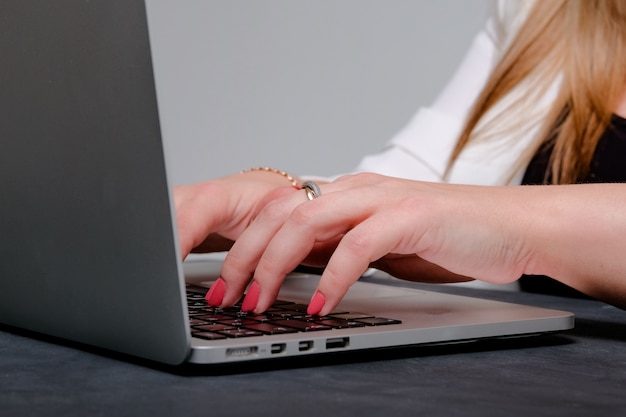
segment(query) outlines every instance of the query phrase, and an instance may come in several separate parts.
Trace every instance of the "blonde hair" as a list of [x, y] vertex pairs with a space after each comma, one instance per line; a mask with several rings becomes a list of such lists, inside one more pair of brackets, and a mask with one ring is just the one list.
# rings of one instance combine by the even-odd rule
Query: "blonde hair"
[[[496, 66], [471, 111], [448, 164], [448, 172], [463, 150], [471, 141], [492, 140], [498, 135], [520, 131], [525, 129], [516, 119], [533, 105], [533, 101], [558, 84], [558, 92], [548, 111], [542, 117], [541, 124], [530, 147], [520, 157], [517, 167], [512, 167], [511, 175], [528, 164], [542, 144], [550, 142], [554, 146], [550, 161], [550, 172], [545, 174], [555, 184], [573, 183], [587, 174], [598, 141], [609, 124], [616, 105], [626, 85], [626, 0], [537, 0], [530, 11], [528, 17]], [[518, 87], [524, 92], [511, 100], [512, 91]], [[484, 117], [489, 111], [491, 117]]]

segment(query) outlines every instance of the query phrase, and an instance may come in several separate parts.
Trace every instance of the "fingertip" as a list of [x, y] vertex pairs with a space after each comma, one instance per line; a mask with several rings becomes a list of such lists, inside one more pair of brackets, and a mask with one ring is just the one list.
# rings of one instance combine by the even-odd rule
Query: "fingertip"
[[312, 315], [321, 315], [322, 310], [323, 310], [326, 303], [326, 300], [324, 296], [320, 291], [316, 291], [309, 304], [307, 308], [307, 314]]
[[257, 307], [259, 297], [260, 293], [260, 288], [257, 282], [253, 281], [248, 288], [246, 295], [242, 304], [241, 309], [244, 312], [253, 312]]
[[272, 291], [272, 289], [265, 286], [257, 285], [258, 291], [256, 298], [256, 303], [250, 311], [256, 314], [262, 314], [266, 312], [272, 306], [275, 301], [277, 296], [277, 292]]
[[209, 290], [205, 296], [205, 298], [208, 304], [213, 307], [218, 307], [222, 304], [226, 290], [226, 283], [220, 276], [211, 286]]

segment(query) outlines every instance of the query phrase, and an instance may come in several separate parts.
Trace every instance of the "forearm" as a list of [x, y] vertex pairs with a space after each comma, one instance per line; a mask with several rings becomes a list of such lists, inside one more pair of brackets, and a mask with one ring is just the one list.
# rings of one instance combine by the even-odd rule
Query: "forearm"
[[583, 185], [523, 187], [518, 196], [514, 223], [532, 251], [525, 273], [547, 275], [559, 281], [591, 296], [622, 307], [626, 307], [626, 257], [624, 253], [626, 246], [626, 184], [594, 184]]

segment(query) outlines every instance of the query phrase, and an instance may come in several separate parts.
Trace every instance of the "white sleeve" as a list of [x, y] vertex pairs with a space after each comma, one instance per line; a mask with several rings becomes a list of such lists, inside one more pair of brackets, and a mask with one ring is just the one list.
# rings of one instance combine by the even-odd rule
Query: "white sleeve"
[[470, 108], [486, 82], [496, 59], [498, 42], [494, 22], [490, 18], [485, 29], [477, 35], [459, 67], [440, 95], [430, 107], [420, 108], [410, 121], [388, 144], [387, 148], [377, 154], [366, 156], [358, 165], [355, 172], [374, 172], [395, 177], [438, 182], [443, 181], [443, 176], [451, 152], [457, 140]]

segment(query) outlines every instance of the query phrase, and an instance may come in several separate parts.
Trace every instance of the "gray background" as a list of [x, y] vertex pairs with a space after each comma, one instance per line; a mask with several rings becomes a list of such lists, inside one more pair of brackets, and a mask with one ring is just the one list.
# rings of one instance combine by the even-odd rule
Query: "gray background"
[[175, 184], [193, 182], [235, 172], [251, 166], [267, 165], [298, 174], [331, 175], [351, 171], [364, 154], [377, 152], [404, 125], [419, 106], [429, 104], [444, 85], [458, 65], [474, 36], [483, 26], [491, 4], [489, 0], [197, 0], [147, 0], [159, 103], [172, 180]]

